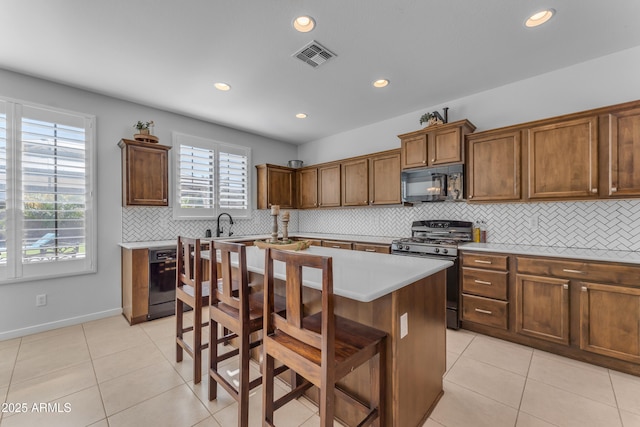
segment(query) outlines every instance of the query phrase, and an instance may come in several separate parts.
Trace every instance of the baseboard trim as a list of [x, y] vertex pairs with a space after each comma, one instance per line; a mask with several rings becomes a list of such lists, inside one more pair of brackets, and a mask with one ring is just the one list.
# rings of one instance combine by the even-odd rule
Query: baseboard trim
[[122, 307], [108, 310], [60, 320], [31, 326], [4, 332], [0, 332], [0, 341], [21, 337], [47, 331], [64, 327], [80, 324], [86, 322], [122, 314]]

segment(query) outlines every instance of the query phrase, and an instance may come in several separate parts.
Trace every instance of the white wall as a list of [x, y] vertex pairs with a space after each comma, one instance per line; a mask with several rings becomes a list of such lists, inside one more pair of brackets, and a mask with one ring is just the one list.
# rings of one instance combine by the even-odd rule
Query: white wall
[[[97, 126], [97, 189], [98, 273], [89, 275], [0, 285], [0, 340], [106, 316], [121, 313], [120, 266], [120, 249], [118, 244], [121, 240], [122, 232], [120, 153], [117, 143], [121, 138], [132, 138], [134, 131], [133, 124], [139, 120], [154, 120], [156, 124], [154, 133], [159, 137], [162, 144], [171, 145], [171, 132], [176, 131], [251, 147], [253, 163], [281, 163], [285, 160], [296, 158], [297, 148], [292, 145], [159, 110], [7, 71], [0, 69], [0, 95], [12, 98], [95, 115]], [[35, 295], [43, 293], [48, 295], [47, 306], [35, 307]], [[255, 172], [252, 185], [255, 189]], [[255, 190], [253, 197], [255, 207]]]
[[298, 148], [298, 158], [304, 161], [305, 165], [309, 165], [397, 148], [401, 145], [397, 135], [420, 129], [419, 117], [426, 112], [437, 110], [441, 112], [443, 107], [449, 107], [449, 121], [468, 119], [481, 131], [605, 106], [640, 99], [640, 46], [634, 48], [483, 92], [437, 105], [430, 105], [427, 98], [423, 109], [370, 125], [307, 143]]

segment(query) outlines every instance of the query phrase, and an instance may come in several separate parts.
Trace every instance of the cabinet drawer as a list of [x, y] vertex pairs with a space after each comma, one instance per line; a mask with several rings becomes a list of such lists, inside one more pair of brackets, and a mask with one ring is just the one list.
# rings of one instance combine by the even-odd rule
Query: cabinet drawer
[[496, 299], [507, 300], [507, 294], [508, 272], [504, 271], [493, 271], [466, 267], [463, 268], [462, 283], [462, 292]]
[[469, 321], [503, 329], [508, 329], [508, 302], [462, 294], [462, 301], [463, 305], [462, 310], [462, 320]]
[[358, 243], [354, 243], [353, 245], [353, 249], [359, 251], [371, 252], [375, 252], [389, 254], [390, 252], [390, 246], [386, 245], [368, 244]]
[[352, 242], [336, 241], [323, 240], [322, 242], [322, 246], [327, 247], [345, 249], [352, 249]]
[[464, 251], [462, 257], [462, 265], [466, 267], [484, 268], [489, 269], [506, 271], [508, 268], [508, 255], [503, 255], [472, 253]]
[[640, 277], [640, 268], [631, 266], [615, 264], [603, 264], [573, 260], [561, 260], [524, 257], [516, 257], [518, 274], [519, 273], [558, 277], [588, 281], [604, 282], [614, 284], [621, 284], [630, 286], [639, 287], [640, 285], [637, 278]]

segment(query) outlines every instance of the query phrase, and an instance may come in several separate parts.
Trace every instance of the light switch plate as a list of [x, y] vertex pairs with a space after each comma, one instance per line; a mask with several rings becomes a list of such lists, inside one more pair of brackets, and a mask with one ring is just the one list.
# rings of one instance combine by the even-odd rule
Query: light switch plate
[[409, 314], [405, 313], [400, 316], [400, 338], [404, 338], [408, 333], [408, 315]]

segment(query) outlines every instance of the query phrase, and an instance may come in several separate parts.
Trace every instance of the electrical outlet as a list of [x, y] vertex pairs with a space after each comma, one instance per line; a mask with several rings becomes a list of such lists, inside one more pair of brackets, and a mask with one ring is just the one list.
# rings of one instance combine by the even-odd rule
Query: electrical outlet
[[45, 294], [41, 294], [36, 296], [36, 306], [46, 306], [47, 304], [47, 295]]
[[529, 219], [529, 228], [532, 230], [537, 230], [539, 225], [539, 215], [535, 214], [536, 215], [532, 215]]
[[408, 333], [408, 315], [409, 314], [405, 313], [400, 316], [400, 338], [404, 338]]

